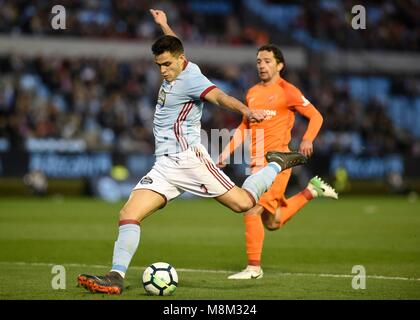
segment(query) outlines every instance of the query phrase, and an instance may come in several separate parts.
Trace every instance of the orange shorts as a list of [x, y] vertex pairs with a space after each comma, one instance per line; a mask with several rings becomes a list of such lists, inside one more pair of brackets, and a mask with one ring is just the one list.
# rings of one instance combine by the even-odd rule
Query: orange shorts
[[[273, 214], [278, 207], [287, 205], [286, 201], [285, 192], [293, 169], [288, 169], [278, 174], [273, 183], [271, 187], [263, 194], [259, 200], [258, 204], [262, 206], [268, 211]], [[259, 170], [257, 169], [253, 170], [253, 173]]]

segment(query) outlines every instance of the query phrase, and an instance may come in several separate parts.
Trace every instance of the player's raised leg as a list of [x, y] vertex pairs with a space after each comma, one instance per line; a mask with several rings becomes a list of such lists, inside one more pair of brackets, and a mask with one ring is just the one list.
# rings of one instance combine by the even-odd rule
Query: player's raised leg
[[306, 188], [301, 192], [288, 199], [287, 200], [287, 206], [281, 206], [277, 208], [275, 214], [271, 214], [270, 212], [266, 211], [260, 216], [263, 222], [265, 227], [269, 230], [276, 230], [283, 226], [286, 222], [290, 220], [301, 208], [311, 200], [315, 198], [322, 197], [338, 199], [338, 195], [336, 191], [327, 183], [317, 176], [314, 176], [309, 182]]
[[294, 166], [305, 164], [307, 160], [301, 153], [295, 152], [282, 152], [272, 151], [267, 153], [266, 157], [268, 164], [263, 168], [257, 172], [251, 175], [246, 179], [241, 188], [236, 187], [236, 186], [226, 193], [216, 198], [218, 201], [227, 206], [236, 212], [245, 212], [254, 207], [263, 193], [267, 191], [272, 184], [277, 175], [283, 170], [285, 170]]
[[114, 246], [112, 265], [111, 271], [105, 275], [101, 276], [82, 274], [78, 276], [78, 284], [84, 287], [91, 292], [95, 292], [113, 294], [120, 294], [123, 290], [123, 281], [126, 271], [137, 248], [140, 241], [140, 222], [149, 215], [165, 205], [167, 199], [160, 194], [154, 191], [146, 189], [139, 189], [132, 192], [128, 200], [120, 211], [119, 224], [119, 234]]
[[[258, 204], [245, 215], [246, 245], [246, 250], [248, 258], [248, 264], [245, 269], [228, 277], [228, 279], [241, 280], [262, 278], [263, 272], [260, 263], [264, 237], [263, 222], [267, 229], [272, 230], [276, 230], [285, 224], [293, 216], [307, 203], [314, 198], [319, 197], [329, 197], [337, 200], [338, 196], [334, 189], [318, 177], [312, 178], [304, 190], [288, 199], [280, 200], [283, 196], [285, 190], [290, 176], [290, 175], [279, 175], [275, 183], [270, 189], [269, 193], [265, 193]], [[258, 217], [259, 221], [254, 218]]]

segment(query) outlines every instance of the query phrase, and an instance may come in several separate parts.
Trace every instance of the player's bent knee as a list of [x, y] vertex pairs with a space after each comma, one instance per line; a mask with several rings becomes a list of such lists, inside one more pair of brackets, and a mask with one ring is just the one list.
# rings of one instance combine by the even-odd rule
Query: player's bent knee
[[237, 213], [242, 213], [247, 211], [254, 206], [254, 202], [252, 197], [244, 190], [235, 186], [235, 187], [230, 190], [226, 193], [221, 196], [214, 198], [218, 201], [232, 210]]
[[263, 220], [263, 224], [265, 228], [269, 231], [275, 231], [281, 228], [282, 224], [275, 221], [265, 222]]
[[270, 231], [273, 231], [277, 230], [282, 226], [280, 221], [277, 221], [274, 215], [268, 212], [263, 212], [261, 215], [261, 219], [265, 228]]
[[248, 203], [238, 202], [232, 202], [228, 204], [228, 207], [232, 210], [237, 213], [242, 213], [247, 212], [251, 207], [252, 209], [252, 202]]
[[228, 207], [233, 211], [236, 213], [241, 213], [243, 212], [241, 206], [240, 207], [239, 203], [234, 202], [230, 202], [232, 203], [224, 204]]
[[241, 213], [246, 212], [254, 206], [254, 204], [251, 199], [247, 198], [243, 199], [240, 200], [242, 201], [238, 201], [232, 204], [230, 207], [232, 210], [238, 213]]
[[250, 210], [254, 205], [254, 203], [250, 200], [248, 201], [247, 202], [242, 204], [241, 207], [241, 212], [246, 212]]
[[279, 229], [280, 229], [281, 225], [279, 224], [264, 224], [265, 228], [269, 231], [275, 231]]
[[231, 208], [234, 212], [239, 213], [240, 213], [244, 212], [243, 208], [239, 205], [241, 204], [235, 204], [231, 206]]

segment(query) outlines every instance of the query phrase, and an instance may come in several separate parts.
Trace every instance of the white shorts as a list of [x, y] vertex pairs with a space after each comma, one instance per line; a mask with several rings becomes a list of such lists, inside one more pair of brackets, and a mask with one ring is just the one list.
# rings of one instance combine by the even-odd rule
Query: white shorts
[[180, 153], [157, 157], [156, 161], [153, 167], [139, 182], [134, 188], [134, 190], [141, 189], [147, 189], [155, 191], [163, 196], [169, 201], [179, 196], [185, 191], [203, 197], [217, 197], [232, 189], [235, 185], [227, 175], [217, 167], [209, 155], [206, 149], [201, 145], [196, 145]]

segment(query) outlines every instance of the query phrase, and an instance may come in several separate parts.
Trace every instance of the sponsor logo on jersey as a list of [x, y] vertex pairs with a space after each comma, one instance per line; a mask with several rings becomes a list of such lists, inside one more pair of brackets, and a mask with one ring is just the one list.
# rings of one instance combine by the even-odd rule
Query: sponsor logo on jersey
[[157, 106], [158, 108], [162, 108], [164, 105], [166, 98], [166, 93], [162, 87], [161, 87], [159, 91], [157, 102]]
[[144, 177], [140, 180], [141, 185], [142, 184], [152, 184], [153, 182], [153, 181], [150, 177], [146, 176]]
[[277, 115], [277, 111], [276, 110], [264, 109], [265, 114], [268, 116], [275, 116]]
[[264, 120], [269, 120], [273, 117], [277, 115], [277, 110], [267, 109], [263, 109], [263, 111], [264, 111], [266, 115], [266, 119]]

